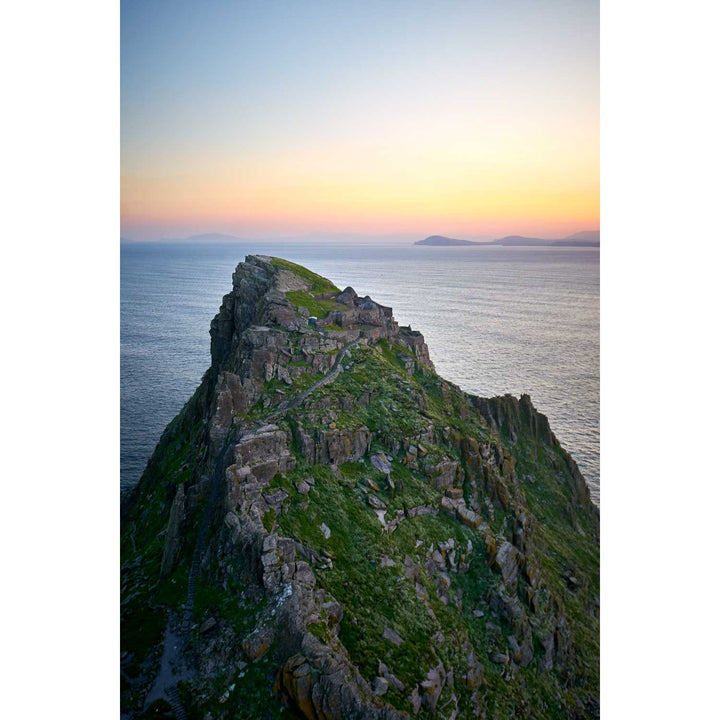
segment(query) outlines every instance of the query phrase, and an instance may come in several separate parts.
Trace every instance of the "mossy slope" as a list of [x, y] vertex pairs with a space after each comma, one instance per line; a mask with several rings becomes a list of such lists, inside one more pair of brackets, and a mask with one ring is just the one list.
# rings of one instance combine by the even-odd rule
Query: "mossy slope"
[[[545, 420], [525, 398], [477, 399], [444, 380], [393, 336], [357, 345], [343, 361], [343, 372], [293, 408], [291, 401], [327, 371], [328, 363], [314, 359], [329, 350], [308, 331], [288, 328], [283, 372], [277, 370], [248, 412], [235, 412], [227, 437], [239, 437], [274, 406], [291, 408], [273, 418], [293, 458], [292, 468], [267, 479], [266, 496], [282, 499], [262, 514], [260, 534], [292, 539], [312, 568], [316, 588], [341, 606], [341, 621], [331, 620], [323, 609], [306, 630], [322, 644], [343, 651], [375, 693], [367, 701], [418, 717], [597, 717], [599, 693], [599, 578], [598, 515], [574, 463], [556, 441]], [[130, 715], [138, 712], [158, 664], [166, 620], [183, 609], [193, 552], [219, 447], [211, 432], [223, 364], [209, 372], [193, 399], [167, 430], [133, 496], [125, 502], [123, 529], [123, 705]], [[196, 592], [190, 653], [195, 659], [193, 678], [179, 688], [191, 717], [312, 717], [303, 704], [279, 690], [278, 679], [288, 642], [278, 635], [255, 657], [256, 638], [275, 623], [275, 596], [263, 588], [261, 559], [249, 540], [231, 546], [222, 518], [230, 500], [217, 509]], [[187, 496], [179, 550], [169, 573], [160, 574], [178, 485]], [[276, 257], [271, 263], [304, 279], [335, 308], [332, 282]], [[234, 368], [244, 367], [230, 352], [221, 363]], [[441, 669], [437, 687], [427, 687], [435, 668]], [[376, 467], [378, 456], [390, 464], [389, 475]], [[298, 306], [292, 290], [286, 299]]]

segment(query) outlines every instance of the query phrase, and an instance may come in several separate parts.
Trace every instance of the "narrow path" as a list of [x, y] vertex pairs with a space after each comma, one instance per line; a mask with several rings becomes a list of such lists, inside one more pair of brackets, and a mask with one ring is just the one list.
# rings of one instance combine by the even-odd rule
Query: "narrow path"
[[[182, 661], [194, 620], [194, 604], [197, 579], [200, 573], [202, 560], [206, 550], [211, 522], [223, 489], [226, 465], [225, 460], [227, 449], [234, 434], [231, 430], [228, 434], [224, 444], [218, 455], [212, 480], [211, 493], [204, 510], [202, 522], [194, 550], [188, 577], [187, 600], [178, 633], [173, 628], [173, 619], [169, 618], [166, 630], [161, 665], [153, 685], [145, 701], [145, 709], [156, 699], [163, 698], [169, 702], [178, 720], [186, 720], [186, 713], [178, 694], [177, 683], [192, 676], [192, 670]], [[361, 340], [357, 339], [340, 349], [334, 362], [329, 371], [313, 385], [291, 401], [255, 424], [264, 425], [281, 416], [298, 406], [315, 390], [335, 379], [340, 372], [342, 360], [349, 350], [356, 346]]]
[[330, 382], [335, 379], [342, 369], [341, 365], [343, 357], [354, 347], [360, 343], [360, 337], [358, 339], [346, 345], [339, 350], [336, 358], [328, 373], [321, 378], [298, 396], [288, 403], [264, 418], [261, 422], [265, 424], [276, 418], [284, 415], [288, 412], [297, 407], [312, 393], [320, 387]]

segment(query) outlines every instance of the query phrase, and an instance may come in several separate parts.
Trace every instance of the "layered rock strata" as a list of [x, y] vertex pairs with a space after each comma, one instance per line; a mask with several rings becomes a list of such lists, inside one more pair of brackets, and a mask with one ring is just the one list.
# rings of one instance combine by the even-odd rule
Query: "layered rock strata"
[[[281, 259], [251, 255], [234, 271], [232, 288], [211, 325], [211, 366], [194, 396], [167, 429], [135, 490], [123, 500], [123, 711], [126, 717], [181, 710], [204, 718], [258, 717], [343, 718], [597, 717], [598, 711], [598, 514], [579, 470], [528, 397], [475, 398], [436, 375], [421, 333], [397, 325], [390, 309]], [[174, 655], [163, 650], [163, 637], [181, 637]]]

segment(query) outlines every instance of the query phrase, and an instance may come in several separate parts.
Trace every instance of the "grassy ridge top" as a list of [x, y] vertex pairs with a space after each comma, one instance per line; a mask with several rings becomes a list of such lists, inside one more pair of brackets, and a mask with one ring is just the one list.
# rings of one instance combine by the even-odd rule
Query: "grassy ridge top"
[[279, 268], [289, 271], [310, 282], [312, 286], [310, 291], [313, 293], [330, 292], [339, 291], [339, 288], [329, 280], [300, 265], [284, 259], [272, 256], [271, 260], [273, 265]]

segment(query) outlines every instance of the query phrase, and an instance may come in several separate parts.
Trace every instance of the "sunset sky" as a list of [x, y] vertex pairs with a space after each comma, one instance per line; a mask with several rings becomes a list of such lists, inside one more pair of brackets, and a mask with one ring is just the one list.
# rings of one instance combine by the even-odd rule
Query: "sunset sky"
[[121, 0], [121, 234], [136, 241], [218, 232], [249, 238], [300, 236], [314, 233], [423, 236], [439, 234], [471, 238], [519, 234], [554, 237], [599, 227], [599, 24], [597, 0], [332, 1], [239, 1]]

